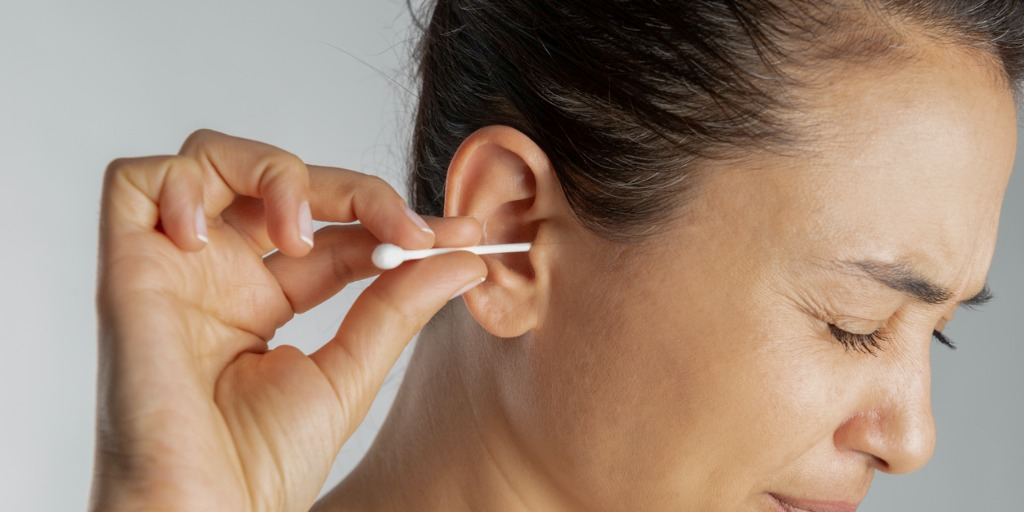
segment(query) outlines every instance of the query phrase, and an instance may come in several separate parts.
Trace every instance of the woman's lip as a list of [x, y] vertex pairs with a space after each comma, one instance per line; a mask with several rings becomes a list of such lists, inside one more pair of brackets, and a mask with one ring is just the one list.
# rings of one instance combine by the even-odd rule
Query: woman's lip
[[769, 494], [781, 512], [855, 512], [860, 504], [853, 504], [846, 502], [830, 501], [802, 500], [774, 494]]

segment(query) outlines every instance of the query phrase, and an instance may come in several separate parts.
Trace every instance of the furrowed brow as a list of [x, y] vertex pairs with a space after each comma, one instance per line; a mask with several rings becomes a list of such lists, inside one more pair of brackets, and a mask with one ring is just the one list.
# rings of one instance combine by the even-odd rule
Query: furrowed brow
[[[840, 267], [854, 270], [894, 290], [901, 292], [927, 304], [940, 305], [952, 299], [953, 294], [950, 290], [932, 282], [905, 264], [873, 261], [857, 261], [853, 262], [840, 262]], [[963, 303], [967, 304], [976, 299], [980, 301], [986, 297], [977, 296]]]

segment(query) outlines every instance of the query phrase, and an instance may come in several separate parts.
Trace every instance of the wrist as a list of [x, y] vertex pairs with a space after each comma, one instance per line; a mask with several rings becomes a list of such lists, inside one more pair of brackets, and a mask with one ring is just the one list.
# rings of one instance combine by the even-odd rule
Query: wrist
[[91, 491], [88, 511], [93, 512], [122, 512], [186, 510], [166, 496], [162, 499], [157, 497], [157, 493], [140, 489], [133, 482], [121, 482], [98, 478], [94, 478]]
[[245, 508], [224, 505], [222, 497], [175, 480], [167, 475], [159, 476], [140, 468], [130, 469], [131, 464], [125, 464], [97, 454], [88, 509], [91, 512], [175, 512], [189, 510], [249, 510]]

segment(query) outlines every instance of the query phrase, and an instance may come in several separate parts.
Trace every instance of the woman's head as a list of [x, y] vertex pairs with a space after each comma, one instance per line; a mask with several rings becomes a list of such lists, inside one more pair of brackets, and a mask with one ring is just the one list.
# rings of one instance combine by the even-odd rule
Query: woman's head
[[546, 481], [550, 493], [588, 509], [772, 510], [774, 499], [860, 501], [875, 471], [912, 472], [929, 460], [935, 437], [930, 410], [928, 357], [933, 330], [941, 330], [959, 303], [981, 297], [1016, 142], [1015, 87], [1024, 69], [1024, 6], [1015, 2], [704, 2], [649, 5], [645, 2], [440, 2], [429, 23], [423, 48], [423, 88], [415, 138], [414, 196], [421, 212], [475, 216], [485, 223], [486, 243], [534, 241], [531, 254], [488, 257], [489, 281], [464, 295], [466, 307], [429, 326], [428, 334], [470, 339], [447, 358], [474, 393], [491, 398], [469, 402], [506, 441], [514, 439], [518, 461]]
[[1001, 74], [1014, 87], [1024, 76], [1024, 7], [1013, 1], [838, 0], [791, 1], [761, 0], [668, 2], [584, 1], [512, 2], [441, 0], [432, 9], [419, 50], [422, 85], [414, 136], [412, 194], [417, 210], [438, 216], [442, 213], [446, 171], [457, 146], [478, 127], [501, 124], [512, 126], [533, 139], [549, 157], [570, 204], [586, 226], [607, 238], [629, 239], [649, 233], [687, 198], [708, 162], [757, 158], [764, 153], [782, 153], [817, 147], [816, 139], [829, 129], [808, 106], [850, 73], [869, 66], [885, 71], [897, 69], [921, 55], [921, 48], [940, 43], [978, 50], [975, 55], [993, 60], [988, 72]]

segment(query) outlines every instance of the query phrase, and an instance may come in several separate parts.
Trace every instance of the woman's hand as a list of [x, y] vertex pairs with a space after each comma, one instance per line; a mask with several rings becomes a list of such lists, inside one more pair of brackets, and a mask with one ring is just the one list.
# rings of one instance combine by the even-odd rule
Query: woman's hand
[[[366, 413], [385, 376], [411, 337], [457, 292], [480, 281], [487, 269], [477, 255], [459, 252], [407, 263], [382, 275], [358, 297], [333, 339], [310, 356], [287, 344], [268, 351], [267, 342], [296, 313], [311, 309], [352, 281], [378, 274], [369, 257], [380, 241], [411, 248], [472, 245], [479, 241], [480, 226], [472, 219], [430, 219], [434, 234], [408, 213], [403, 200], [382, 180], [347, 170], [308, 166], [293, 155], [268, 145], [201, 130], [188, 138], [177, 156], [124, 159], [113, 162], [106, 173], [101, 219], [98, 297], [99, 321], [99, 378], [97, 443], [92, 498], [93, 510], [308, 510], [327, 476], [335, 455]], [[313, 237], [311, 219], [362, 224], [325, 227]]]

